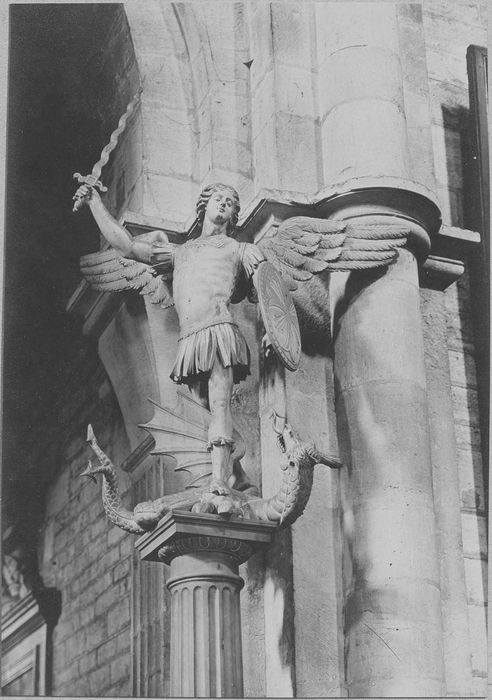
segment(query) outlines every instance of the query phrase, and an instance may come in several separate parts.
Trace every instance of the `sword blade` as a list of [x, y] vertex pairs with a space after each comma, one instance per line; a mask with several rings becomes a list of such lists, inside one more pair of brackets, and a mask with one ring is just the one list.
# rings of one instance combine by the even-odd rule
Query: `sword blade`
[[[102, 192], [106, 192], [107, 188], [102, 183], [99, 179], [103, 168], [107, 163], [112, 152], [116, 147], [120, 136], [125, 129], [129, 119], [135, 110], [140, 100], [142, 89], [141, 87], [133, 98], [128, 104], [125, 112], [120, 118], [117, 126], [110, 136], [110, 140], [102, 150], [98, 161], [94, 164], [91, 174], [83, 176], [79, 173], [74, 173], [73, 177], [81, 184], [85, 184], [91, 187], [96, 187]], [[74, 212], [78, 211], [81, 207], [83, 203], [83, 198], [76, 196], [73, 208]]]

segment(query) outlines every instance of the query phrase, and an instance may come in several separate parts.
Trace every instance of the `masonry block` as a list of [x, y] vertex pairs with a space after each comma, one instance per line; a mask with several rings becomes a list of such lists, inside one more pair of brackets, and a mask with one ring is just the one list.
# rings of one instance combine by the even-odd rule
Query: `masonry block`
[[470, 605], [468, 607], [470, 629], [472, 632], [471, 636], [472, 650], [471, 648], [472, 658], [472, 671], [480, 671], [487, 674], [487, 647], [483, 644], [483, 640], [487, 638], [486, 622], [487, 612], [487, 608], [482, 606]]
[[486, 560], [488, 555], [487, 538], [487, 524], [485, 515], [480, 516], [470, 512], [463, 512], [461, 516], [462, 521], [463, 543], [463, 550], [465, 557], [471, 557], [479, 559]]
[[[464, 562], [469, 606], [476, 606], [483, 608], [485, 591], [484, 588], [484, 576], [486, 576], [487, 563], [485, 559], [471, 556], [465, 556]], [[471, 636], [476, 636], [476, 632], [471, 626]], [[479, 613], [475, 614], [480, 617]], [[483, 609], [481, 614], [484, 614]]]
[[252, 91], [251, 99], [252, 103], [251, 117], [252, 119], [252, 138], [256, 139], [268, 123], [272, 121], [276, 112], [275, 91], [275, 74], [273, 70], [268, 70]]
[[198, 187], [188, 179], [181, 179], [176, 176], [167, 176], [148, 170], [144, 185], [144, 197], [143, 208], [148, 216], [154, 216], [177, 222], [184, 222], [189, 217], [190, 211], [194, 210], [195, 203], [198, 192]]
[[108, 635], [111, 636], [125, 627], [128, 626], [130, 618], [130, 607], [129, 596], [124, 599], [119, 601], [112, 607], [107, 619]]
[[310, 34], [313, 9], [310, 4], [274, 3], [271, 8], [273, 47], [276, 62], [289, 66], [311, 68], [312, 47]]

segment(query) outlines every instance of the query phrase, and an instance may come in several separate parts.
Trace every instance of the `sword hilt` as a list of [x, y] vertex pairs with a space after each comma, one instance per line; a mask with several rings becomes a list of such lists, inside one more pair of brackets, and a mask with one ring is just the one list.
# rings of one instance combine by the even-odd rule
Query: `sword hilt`
[[[97, 177], [97, 176], [92, 174], [84, 176], [77, 172], [78, 173], [74, 173], [73, 178], [78, 181], [79, 184], [85, 184], [91, 187], [97, 188], [101, 192], [107, 192], [107, 189]], [[73, 212], [79, 211], [83, 204], [84, 197], [75, 196], [75, 202], [73, 208]]]

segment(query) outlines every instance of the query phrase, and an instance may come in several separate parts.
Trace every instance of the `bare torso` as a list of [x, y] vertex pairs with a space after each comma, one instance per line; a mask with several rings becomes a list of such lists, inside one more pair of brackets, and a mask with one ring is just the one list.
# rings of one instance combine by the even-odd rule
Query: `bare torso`
[[188, 241], [176, 250], [174, 260], [173, 295], [180, 324], [181, 334], [186, 335], [219, 322], [232, 322], [232, 316], [228, 308], [235, 289], [240, 269], [240, 244], [224, 235], [217, 235]]

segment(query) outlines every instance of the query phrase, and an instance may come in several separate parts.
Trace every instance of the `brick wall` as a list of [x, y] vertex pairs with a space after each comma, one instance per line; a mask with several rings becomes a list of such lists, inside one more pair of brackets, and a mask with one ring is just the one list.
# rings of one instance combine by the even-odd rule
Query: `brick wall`
[[463, 548], [467, 591], [472, 661], [473, 691], [477, 695], [484, 695], [487, 676], [487, 636], [486, 629], [487, 583], [487, 532], [486, 509], [481, 451], [476, 372], [473, 352], [474, 348], [471, 323], [469, 276], [465, 275], [447, 290], [445, 299], [448, 316], [448, 342], [457, 449], [461, 503]]
[[[85, 440], [88, 421], [92, 423], [100, 445], [118, 464], [128, 451], [128, 442], [122, 426], [122, 419], [111, 387], [96, 356], [86, 356], [74, 375], [74, 385], [68, 388], [64, 404], [64, 423], [71, 428], [59, 455], [58, 474], [46, 497], [46, 514], [41, 539], [41, 573], [46, 584], [56, 586], [62, 593], [62, 612], [53, 637], [53, 693], [57, 695], [131, 695], [129, 685], [130, 663], [130, 587], [132, 537], [110, 524], [103, 511], [100, 478], [96, 487], [89, 479], [79, 477], [92, 453]], [[128, 480], [123, 473], [120, 478], [123, 498], [127, 495]]]
[[[446, 291], [445, 300], [448, 317], [448, 343], [457, 448], [461, 502], [463, 545], [468, 602], [472, 663], [473, 693], [484, 696], [487, 673], [487, 641], [486, 632], [487, 578], [486, 565], [487, 555], [486, 510], [480, 438], [476, 370], [474, 356], [475, 349], [473, 333], [469, 274], [467, 270], [459, 281]], [[471, 1], [425, 0], [423, 4], [427, 62], [431, 102], [433, 149], [438, 193], [445, 223], [463, 227], [463, 159], [464, 135], [468, 114], [468, 80], [466, 70], [466, 49], [471, 44], [487, 46], [486, 20], [487, 4], [484, 0]]]

